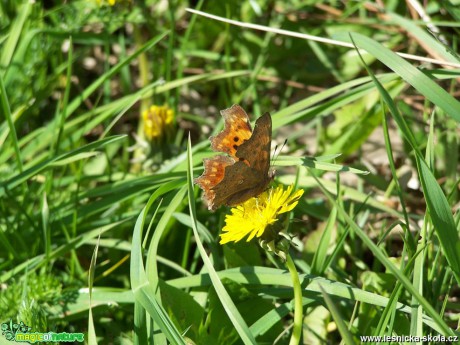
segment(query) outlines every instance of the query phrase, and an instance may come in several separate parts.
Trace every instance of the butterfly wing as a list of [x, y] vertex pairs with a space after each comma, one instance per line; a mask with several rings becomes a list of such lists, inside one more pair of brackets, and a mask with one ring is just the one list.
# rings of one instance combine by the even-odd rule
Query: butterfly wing
[[220, 112], [225, 120], [224, 130], [214, 137], [210, 137], [212, 150], [228, 153], [231, 157], [219, 155], [204, 161], [205, 169], [202, 175], [194, 181], [204, 190], [203, 198], [207, 201], [209, 210], [214, 210], [223, 205], [235, 205], [243, 202], [263, 192], [272, 178], [268, 173], [270, 161], [270, 155], [272, 128], [271, 114], [266, 113], [256, 121], [254, 132], [252, 132], [248, 116], [244, 110], [238, 105], [233, 106]]
[[203, 197], [207, 202], [209, 209], [211, 209], [215, 203], [216, 192], [213, 189], [215, 186], [220, 184], [223, 180], [226, 172], [225, 171], [226, 167], [230, 166], [234, 164], [234, 160], [230, 157], [221, 155], [216, 156], [208, 159], [204, 159], [204, 171], [202, 175], [194, 180], [194, 183], [200, 186], [200, 187], [204, 192]]
[[224, 177], [213, 189], [215, 196], [215, 208], [223, 204], [231, 206], [242, 203], [250, 198], [258, 195], [262, 193], [270, 182], [273, 177], [269, 173], [272, 125], [271, 117], [269, 113], [264, 113], [256, 122], [253, 134], [249, 139], [239, 146], [236, 152], [236, 158], [239, 160], [233, 164], [226, 167]]
[[224, 177], [221, 182], [214, 186], [212, 190], [214, 197], [212, 204], [208, 202], [208, 207], [210, 210], [214, 210], [222, 205], [232, 206], [242, 203], [250, 198], [263, 192], [266, 186], [265, 183], [262, 187], [263, 180], [258, 172], [246, 165], [244, 162], [239, 161], [231, 165], [226, 167]]
[[270, 164], [271, 139], [272, 137], [272, 121], [271, 116], [268, 112], [257, 119], [253, 133], [249, 140], [245, 141], [238, 149], [236, 153], [238, 160], [246, 162], [251, 168], [262, 174], [264, 178], [267, 178]]
[[229, 108], [221, 111], [221, 114], [224, 119], [224, 130], [214, 137], [210, 137], [211, 147], [214, 151], [224, 152], [235, 158], [236, 151], [240, 145], [251, 137], [252, 131], [247, 113], [238, 105], [236, 104]]

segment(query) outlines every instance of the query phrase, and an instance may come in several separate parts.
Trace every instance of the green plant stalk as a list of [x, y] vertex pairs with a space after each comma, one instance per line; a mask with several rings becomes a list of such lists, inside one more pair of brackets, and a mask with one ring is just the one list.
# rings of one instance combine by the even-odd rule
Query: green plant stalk
[[[138, 55], [139, 73], [141, 83], [141, 87], [145, 87], [149, 82], [149, 63], [145, 52]], [[144, 111], [148, 109], [150, 105], [150, 99], [146, 97], [142, 97], [141, 102], [139, 116], [138, 126], [137, 130], [137, 134], [139, 138], [144, 139], [144, 123], [142, 115]], [[143, 46], [143, 39], [141, 29], [137, 26], [135, 26], [133, 31], [134, 35], [134, 39], [136, 44], [139, 48]], [[142, 149], [139, 147], [137, 147], [133, 154], [135, 161], [142, 156]], [[135, 163], [132, 168], [132, 172], [136, 172], [140, 170], [140, 163]]]
[[[149, 69], [149, 65], [145, 51], [138, 55], [139, 71], [141, 82], [141, 87], [148, 85], [149, 81], [149, 75], [148, 77]], [[143, 47], [144, 43], [141, 30], [139, 27], [134, 27], [134, 39], [137, 47]], [[141, 107], [141, 111], [145, 110], [149, 107], [148, 99], [144, 98], [143, 97]]]
[[298, 273], [296, 269], [295, 265], [289, 253], [287, 253], [286, 267], [287, 267], [291, 275], [294, 293], [294, 321], [293, 330], [289, 344], [290, 345], [298, 345], [300, 341], [302, 329], [303, 319], [302, 291]]
[[[198, 14], [192, 14], [188, 25], [184, 35], [183, 36], [181, 42], [180, 54], [181, 58], [177, 62], [177, 75], [176, 80], [179, 80], [183, 78], [183, 73], [186, 61], [185, 56], [187, 56], [187, 49], [189, 45], [190, 36], [195, 25], [197, 18]], [[176, 88], [175, 92], [176, 90], [174, 105], [174, 113], [177, 114], [178, 112], [178, 106], [180, 99], [180, 88]], [[199, 0], [196, 6], [196, 10], [201, 10], [204, 0]], [[173, 119], [174, 124], [176, 124], [176, 115]], [[231, 71], [228, 68], [227, 71]]]
[[21, 154], [18, 142], [19, 143], [14, 123], [14, 120], [10, 108], [2, 76], [0, 74], [0, 107], [8, 124], [10, 132], [10, 138], [13, 145], [17, 163], [17, 166], [20, 173], [24, 172], [23, 171], [23, 166]]

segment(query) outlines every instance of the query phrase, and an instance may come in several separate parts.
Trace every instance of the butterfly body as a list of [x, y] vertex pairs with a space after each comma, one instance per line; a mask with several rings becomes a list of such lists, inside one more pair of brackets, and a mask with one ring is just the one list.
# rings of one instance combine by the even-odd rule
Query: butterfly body
[[258, 118], [252, 131], [247, 113], [238, 105], [233, 105], [232, 107], [221, 111], [225, 123], [224, 130], [214, 137], [210, 138], [211, 146], [214, 151], [226, 152], [229, 156], [219, 155], [204, 160], [205, 169], [202, 175], [194, 180], [204, 191], [203, 197], [207, 202], [209, 210], [214, 210], [223, 205], [234, 206], [262, 193], [273, 179], [275, 172], [269, 172], [272, 128], [271, 116], [268, 112]]

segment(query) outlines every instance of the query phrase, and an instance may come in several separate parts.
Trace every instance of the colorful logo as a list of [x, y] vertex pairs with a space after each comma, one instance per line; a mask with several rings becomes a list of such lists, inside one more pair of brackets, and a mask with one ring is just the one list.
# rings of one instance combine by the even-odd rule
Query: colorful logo
[[6, 339], [10, 341], [23, 342], [35, 343], [36, 342], [76, 342], [74, 341], [83, 342], [84, 340], [84, 333], [69, 333], [63, 332], [59, 333], [51, 332], [44, 333], [38, 332], [30, 332], [32, 328], [28, 326], [21, 321], [20, 323], [15, 323], [11, 320], [8, 322], [1, 324], [1, 330]]

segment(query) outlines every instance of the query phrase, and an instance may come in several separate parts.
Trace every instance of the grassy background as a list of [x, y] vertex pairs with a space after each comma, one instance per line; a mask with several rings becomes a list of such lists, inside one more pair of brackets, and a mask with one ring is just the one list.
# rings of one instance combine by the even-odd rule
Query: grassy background
[[[304, 344], [359, 343], [359, 335], [459, 335], [460, 260], [459, 223], [459, 94], [460, 60], [457, 53], [460, 14], [454, 1], [426, 1], [417, 13], [417, 2], [347, 2], [255, 0], [246, 2], [164, 1], [117, 1], [113, 6], [103, 1], [37, 1], [33, 3], [9, 0], [0, 2], [0, 321], [22, 321], [37, 332], [83, 332], [88, 344], [169, 343], [224, 344], [288, 344], [292, 323], [292, 284], [283, 262], [260, 249], [257, 241], [220, 246], [218, 240], [228, 208], [210, 214], [200, 199], [201, 191], [190, 182], [202, 172], [202, 158], [212, 156], [208, 137], [223, 128], [219, 110], [238, 102], [254, 119], [267, 110], [273, 115], [273, 146], [288, 141], [276, 162], [276, 183], [294, 184], [306, 192], [291, 217], [289, 231], [295, 238], [291, 253], [300, 275], [303, 289], [304, 319], [302, 340]], [[155, 141], [146, 140], [141, 113], [152, 105], [168, 105], [176, 114], [170, 127]], [[187, 12], [188, 7], [226, 18], [259, 25], [266, 31], [252, 30]], [[270, 32], [277, 28], [319, 38]], [[322, 37], [335, 40], [329, 43], [320, 42]], [[401, 57], [395, 51], [413, 55]]]

